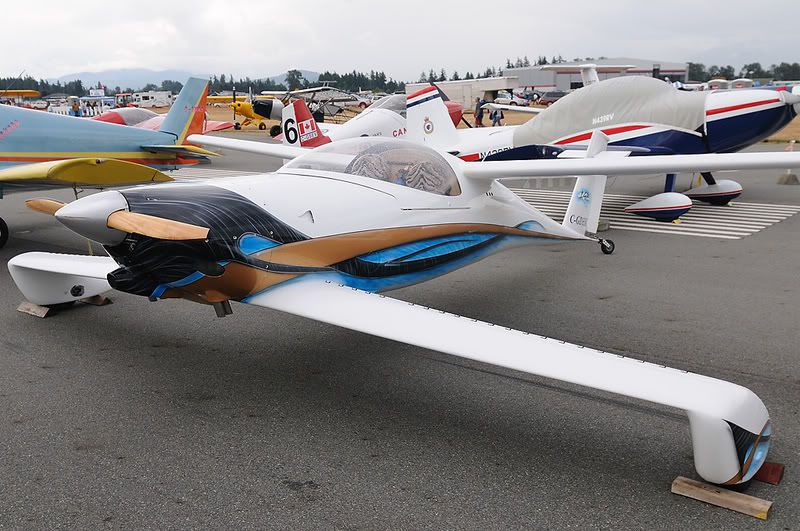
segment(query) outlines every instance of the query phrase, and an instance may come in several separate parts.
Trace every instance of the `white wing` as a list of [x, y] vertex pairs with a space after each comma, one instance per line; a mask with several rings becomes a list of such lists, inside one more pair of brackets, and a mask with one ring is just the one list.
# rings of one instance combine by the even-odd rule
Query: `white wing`
[[683, 409], [688, 412], [694, 439], [695, 462], [698, 472], [708, 481], [723, 483], [739, 475], [744, 476], [728, 421], [754, 434], [761, 434], [768, 424], [768, 413], [760, 399], [746, 388], [727, 382], [510, 329], [327, 282], [306, 279], [282, 284], [245, 301], [250, 304], [271, 308], [374, 335], [490, 364]]
[[65, 303], [100, 294], [110, 290], [106, 275], [119, 267], [110, 256], [88, 256], [38, 252], [29, 252], [16, 256], [8, 261], [8, 269], [14, 281], [27, 300], [35, 304], [46, 305]]
[[188, 137], [187, 141], [193, 143], [211, 147], [247, 152], [285, 159], [293, 159], [309, 151], [302, 148], [280, 144], [252, 141], [215, 136], [194, 134]]
[[505, 161], [471, 162], [463, 164], [463, 173], [465, 177], [478, 180], [490, 180], [502, 178], [525, 178], [585, 175], [607, 175], [612, 176], [711, 171], [771, 169], [782, 169], [800, 167], [800, 152], [771, 152], [685, 155], [663, 155], [624, 157], [609, 156], [605, 156], [605, 152], [596, 158]]
[[487, 103], [482, 106], [483, 109], [499, 110], [524, 113], [537, 114], [545, 110], [546, 108], [521, 106], [504, 104], [491, 103]]

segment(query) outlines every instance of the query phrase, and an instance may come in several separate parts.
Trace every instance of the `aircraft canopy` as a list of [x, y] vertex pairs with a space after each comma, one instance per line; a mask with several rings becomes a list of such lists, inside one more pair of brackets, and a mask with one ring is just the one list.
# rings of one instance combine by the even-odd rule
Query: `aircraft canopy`
[[374, 137], [361, 137], [330, 143], [315, 149], [293, 160], [284, 166], [285, 169], [309, 169], [338, 172], [370, 178], [441, 195], [459, 196], [461, 190], [456, 173], [443, 156], [433, 149], [407, 141]]

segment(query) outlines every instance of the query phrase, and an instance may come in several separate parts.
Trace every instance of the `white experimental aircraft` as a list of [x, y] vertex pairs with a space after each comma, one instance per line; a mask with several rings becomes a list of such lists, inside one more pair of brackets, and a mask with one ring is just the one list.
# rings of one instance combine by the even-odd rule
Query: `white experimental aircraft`
[[[29, 200], [32, 209], [51, 214], [69, 229], [103, 245], [110, 256], [76, 256], [35, 252], [11, 258], [7, 266], [18, 287], [30, 301], [41, 305], [63, 303], [114, 289], [156, 300], [176, 297], [213, 306], [220, 317], [231, 313], [231, 301], [270, 308], [456, 356], [678, 408], [688, 412], [697, 472], [710, 483], [735, 484], [749, 481], [765, 460], [772, 430], [767, 408], [753, 392], [736, 384], [498, 326], [389, 298], [379, 293], [435, 278], [515, 245], [598, 242], [607, 254], [614, 245], [586, 234], [586, 228], [597, 224], [605, 174], [623, 175], [654, 171], [718, 170], [785, 167], [800, 163], [800, 153], [764, 153], [626, 158], [605, 152], [607, 138], [598, 133], [583, 159], [467, 163], [424, 146], [397, 139], [359, 138], [330, 143], [313, 150], [195, 134], [188, 140], [207, 146], [238, 149], [291, 160], [275, 173], [105, 191], [65, 204], [47, 199]], [[528, 205], [497, 181], [503, 177], [532, 178], [554, 175], [579, 175], [564, 223], [560, 224]]]

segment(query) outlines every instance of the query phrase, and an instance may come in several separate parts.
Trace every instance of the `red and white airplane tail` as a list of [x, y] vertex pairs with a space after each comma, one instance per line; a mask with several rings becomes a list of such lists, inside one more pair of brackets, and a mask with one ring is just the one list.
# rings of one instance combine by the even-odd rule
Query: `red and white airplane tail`
[[331, 142], [331, 139], [322, 132], [319, 128], [304, 100], [300, 99], [294, 101], [283, 109], [282, 114], [282, 120], [283, 144], [306, 148], [314, 148]]
[[406, 138], [412, 141], [425, 144], [433, 148], [446, 151], [450, 151], [459, 144], [458, 133], [442, 97], [440, 90], [434, 86], [429, 86], [407, 96], [407, 127]]

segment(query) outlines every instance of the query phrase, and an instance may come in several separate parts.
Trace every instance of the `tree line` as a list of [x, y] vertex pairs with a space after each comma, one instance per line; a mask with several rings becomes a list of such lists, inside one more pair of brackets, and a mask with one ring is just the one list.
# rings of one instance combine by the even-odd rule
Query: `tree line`
[[713, 65], [708, 68], [702, 63], [694, 63], [690, 62], [688, 65], [688, 79], [692, 81], [706, 82], [715, 78], [722, 78], [731, 80], [737, 77], [755, 79], [770, 79], [778, 81], [791, 80], [800, 80], [800, 63], [795, 62], [791, 63], [783, 62], [779, 64], [774, 64], [765, 69], [761, 64], [757, 62], [744, 65], [737, 73], [732, 65], [721, 66]]
[[[234, 85], [238, 91], [245, 92], [252, 89], [255, 94], [264, 91], [278, 91], [308, 88], [329, 80], [337, 88], [348, 91], [398, 92], [405, 90], [405, 82], [394, 80], [382, 71], [371, 70], [367, 72], [352, 71], [344, 74], [328, 71], [321, 73], [317, 82], [311, 82], [303, 77], [302, 72], [293, 69], [287, 72], [286, 83], [277, 83], [268, 78], [254, 79], [249, 77], [239, 78], [224, 74], [211, 76], [209, 93], [233, 90]], [[707, 68], [703, 63], [689, 62], [688, 67], [688, 79], [703, 82], [716, 78], [733, 79], [737, 77], [745, 77], [753, 79], [800, 80], [800, 63], [781, 62], [765, 68], [757, 62], [744, 65], [738, 72], [730, 65], [723, 66], [713, 65]], [[417, 82], [433, 82], [502, 76], [505, 69], [534, 65], [557, 64], [567, 61], [559, 54], [550, 58], [538, 56], [533, 62], [526, 56], [512, 60], [507, 57], [504, 65], [487, 67], [481, 71], [468, 71], [462, 75], [456, 70], [448, 74], [445, 69], [422, 71]], [[79, 80], [65, 82], [36, 79], [31, 76], [19, 77], [0, 77], [0, 89], [22, 89], [37, 90], [44, 96], [59, 93], [77, 96], [88, 95], [88, 88]], [[108, 95], [140, 91], [163, 90], [177, 94], [183, 86], [182, 82], [174, 80], [163, 80], [160, 85], [150, 83], [136, 90], [131, 87], [105, 87]], [[573, 58], [572, 62], [593, 62], [595, 57]], [[97, 87], [102, 88], [102, 84], [98, 83]], [[606, 59], [601, 56], [596, 59]]]

